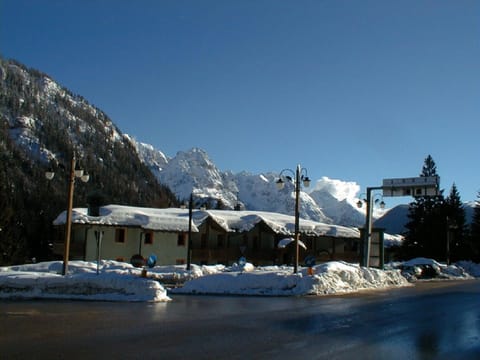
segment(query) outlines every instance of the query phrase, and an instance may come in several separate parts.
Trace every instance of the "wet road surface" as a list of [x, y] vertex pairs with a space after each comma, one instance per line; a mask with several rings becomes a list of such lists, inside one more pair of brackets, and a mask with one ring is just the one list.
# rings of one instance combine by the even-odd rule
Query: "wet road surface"
[[375, 291], [352, 295], [316, 297], [241, 297], [172, 295], [173, 301], [168, 303], [135, 303], [56, 301], [0, 301], [0, 359], [87, 359], [98, 358], [141, 359], [288, 359], [297, 358], [320, 359], [480, 359], [480, 281], [426, 283], [409, 288]]

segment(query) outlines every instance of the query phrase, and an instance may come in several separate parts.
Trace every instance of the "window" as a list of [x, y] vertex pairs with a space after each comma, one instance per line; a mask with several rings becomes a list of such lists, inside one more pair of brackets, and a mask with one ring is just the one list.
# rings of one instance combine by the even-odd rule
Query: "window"
[[153, 243], [154, 235], [153, 231], [149, 231], [144, 233], [144, 244], [148, 245], [152, 245]]
[[177, 239], [177, 246], [185, 246], [186, 242], [186, 240], [187, 234], [183, 233], [179, 233]]
[[125, 242], [126, 234], [126, 229], [124, 228], [118, 228], [116, 229], [115, 230], [115, 242], [118, 243], [123, 243]]

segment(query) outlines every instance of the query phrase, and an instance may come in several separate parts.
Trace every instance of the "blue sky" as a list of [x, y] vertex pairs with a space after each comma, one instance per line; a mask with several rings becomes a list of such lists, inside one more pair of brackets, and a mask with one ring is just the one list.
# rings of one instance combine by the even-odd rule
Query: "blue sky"
[[[12, 58], [48, 74], [60, 83], [106, 112], [122, 131], [153, 145], [168, 156], [195, 146], [204, 149], [220, 170], [245, 171], [256, 173], [294, 169], [299, 162], [314, 180], [324, 176], [359, 183], [362, 188], [381, 185], [383, 178], [418, 177], [427, 154], [433, 155], [446, 194], [455, 182], [464, 201], [476, 199], [480, 186], [480, 2], [463, 0], [350, 1], [268, 0], [110, 0], [35, 0], [0, 0], [0, 53], [7, 58]], [[391, 200], [409, 203], [409, 197]]]

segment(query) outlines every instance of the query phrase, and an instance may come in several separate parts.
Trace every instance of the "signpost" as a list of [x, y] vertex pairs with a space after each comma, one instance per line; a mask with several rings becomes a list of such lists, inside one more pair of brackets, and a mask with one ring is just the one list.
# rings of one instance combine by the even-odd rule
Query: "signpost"
[[[415, 197], [426, 196], [434, 196], [438, 195], [440, 178], [437, 176], [433, 176], [429, 177], [402, 178], [386, 179], [383, 180], [382, 186], [374, 187], [367, 187], [366, 212], [366, 219], [363, 243], [363, 256], [361, 260], [361, 265], [369, 267], [370, 259], [370, 253], [372, 238], [372, 191], [377, 190], [382, 190], [384, 196], [394, 197], [403, 196], [411, 196]], [[379, 246], [383, 247], [383, 241]]]
[[382, 188], [383, 190], [383, 196], [411, 196], [415, 197], [424, 196], [434, 196], [438, 195], [439, 183], [439, 176], [432, 176], [430, 177], [402, 178], [390, 179], [384, 179]]
[[104, 233], [104, 231], [99, 230], [95, 230], [94, 234], [95, 234], [97, 248], [96, 246], [97, 267], [97, 272], [96, 270], [97, 276], [99, 273], [99, 269], [101, 249], [102, 241]]

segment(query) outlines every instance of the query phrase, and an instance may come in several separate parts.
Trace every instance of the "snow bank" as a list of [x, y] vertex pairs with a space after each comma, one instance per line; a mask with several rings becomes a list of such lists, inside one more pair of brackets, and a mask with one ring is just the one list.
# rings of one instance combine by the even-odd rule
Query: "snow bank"
[[455, 264], [462, 269], [467, 273], [474, 277], [480, 277], [480, 268], [479, 264], [474, 263], [470, 261], [461, 261]]
[[151, 301], [153, 302], [169, 300], [165, 290], [157, 281], [141, 278], [137, 276], [128, 275], [120, 277], [116, 274], [103, 274], [99, 276], [92, 274], [62, 276], [49, 273], [7, 272], [0, 275], [0, 298], [29, 298], [91, 300], [122, 301]]
[[307, 268], [299, 267], [299, 272], [295, 275], [291, 266], [274, 266], [256, 267], [249, 263], [235, 264], [229, 267], [222, 265], [200, 266], [193, 264], [188, 272], [185, 265], [169, 266], [159, 266], [147, 269], [147, 277], [141, 277], [142, 268], [136, 268], [129, 264], [115, 261], [101, 261], [97, 268], [96, 262], [71, 261], [69, 265], [69, 275], [61, 277], [62, 262], [58, 261], [7, 267], [0, 268], [0, 299], [30, 298], [123, 301], [170, 301], [165, 286], [172, 287], [170, 294], [213, 294], [275, 296], [291, 296], [337, 294], [354, 292], [362, 290], [409, 286], [411, 282], [454, 279], [469, 279], [480, 276], [480, 265], [465, 261], [452, 265], [441, 264], [431, 259], [417, 258], [406, 262], [389, 263], [386, 270], [362, 267], [357, 264], [335, 261], [324, 263], [313, 267], [310, 275]]
[[462, 261], [455, 264], [448, 265], [440, 263], [433, 259], [420, 257], [421, 258], [415, 258], [408, 261], [387, 264], [386, 267], [393, 269], [399, 269], [402, 271], [402, 275], [412, 282], [419, 280], [440, 280], [471, 279], [480, 276], [480, 266], [471, 262]]
[[292, 274], [291, 268], [270, 267], [266, 270], [261, 268], [247, 272], [232, 271], [205, 276], [187, 281], [183, 287], [172, 290], [173, 293], [204, 294], [256, 295], [282, 296], [301, 295], [315, 295], [345, 293], [368, 289], [388, 288], [394, 286], [409, 286], [409, 282], [402, 276], [400, 270], [382, 271], [384, 270], [361, 268], [360, 266], [343, 262], [330, 262], [313, 268], [313, 276], [308, 276], [306, 268], [296, 274]]
[[113, 261], [105, 261], [98, 275], [96, 274], [97, 268], [96, 262], [73, 261], [69, 263], [69, 275], [65, 276], [60, 275], [62, 268], [62, 262], [56, 261], [0, 268], [0, 298], [13, 298], [34, 299], [38, 298], [51, 299], [93, 300], [112, 301], [142, 301], [157, 302], [170, 300], [164, 287], [157, 281], [140, 277], [141, 270], [130, 265]]
[[409, 286], [410, 284], [405, 277], [403, 277], [400, 270], [382, 270], [371, 268], [360, 267], [359, 265], [342, 262], [330, 262], [315, 267], [315, 275], [314, 294], [331, 294], [352, 292], [361, 290], [372, 289], [377, 289], [404, 286]]

